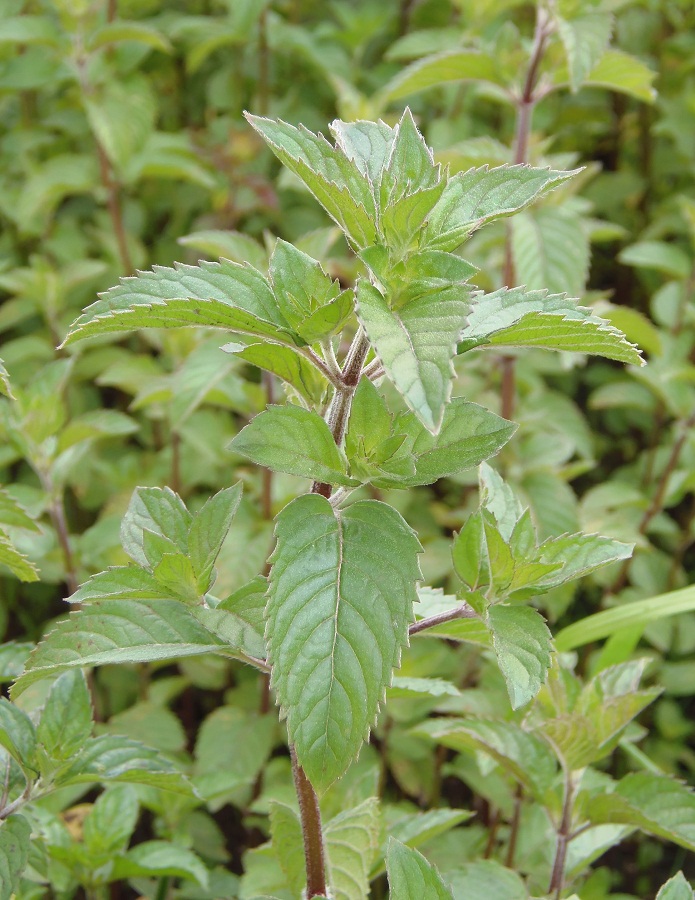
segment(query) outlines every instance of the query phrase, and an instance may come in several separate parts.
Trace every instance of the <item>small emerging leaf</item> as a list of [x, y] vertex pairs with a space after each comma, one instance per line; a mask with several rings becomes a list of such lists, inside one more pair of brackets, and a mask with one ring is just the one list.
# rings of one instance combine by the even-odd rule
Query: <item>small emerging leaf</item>
[[453, 900], [453, 896], [434, 866], [430, 864], [422, 854], [392, 838], [389, 841], [386, 862], [392, 900]]

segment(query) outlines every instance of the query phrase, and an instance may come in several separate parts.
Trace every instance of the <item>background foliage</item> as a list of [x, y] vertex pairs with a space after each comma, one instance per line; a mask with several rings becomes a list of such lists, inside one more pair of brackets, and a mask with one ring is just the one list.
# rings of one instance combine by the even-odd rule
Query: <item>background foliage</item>
[[[695, 14], [689, 0], [572, 2], [548, 6], [555, 26], [539, 60], [540, 93], [525, 146], [520, 146], [518, 109], [532, 57], [536, 8], [515, 0], [0, 0], [0, 675], [6, 684], [18, 676], [33, 644], [65, 611], [64, 599], [92, 574], [126, 561], [119, 530], [135, 486], [170, 485], [195, 513], [209, 496], [241, 478], [245, 490], [217, 564], [219, 598], [243, 589], [264, 569], [271, 545], [272, 517], [306, 486], [293, 474], [269, 477], [237, 453], [221, 451], [269, 400], [282, 398], [281, 383], [261, 378], [250, 347], [219, 354], [219, 339], [204, 330], [150, 331], [57, 349], [76, 315], [121, 276], [176, 260], [247, 259], [265, 272], [276, 235], [320, 260], [347, 287], [354, 280], [355, 264], [338, 232], [296, 178], [280, 167], [241, 115], [245, 109], [324, 131], [336, 115], [345, 120], [382, 117], [392, 125], [409, 105], [438, 160], [454, 171], [523, 160], [581, 174], [508, 222], [492, 223], [469, 241], [467, 252], [488, 292], [510, 283], [571, 293], [622, 330], [644, 349], [649, 365], [629, 368], [576, 355], [525, 351], [515, 360], [509, 397], [508, 362], [467, 354], [454, 390], [520, 423], [497, 463], [524, 506], [529, 506], [540, 540], [583, 529], [636, 544], [630, 563], [617, 563], [581, 583], [554, 587], [535, 601], [550, 623], [560, 651], [576, 653], [588, 724], [593, 692], [602, 700], [630, 693], [636, 715], [647, 701], [656, 701], [615, 740], [606, 732], [602, 751], [583, 755], [566, 735], [576, 766], [592, 765], [582, 800], [603, 824], [571, 843], [570, 891], [584, 899], [654, 896], [695, 842], [689, 815], [672, 817], [666, 831], [606, 809], [607, 785], [631, 773], [632, 799], [647, 790], [650, 773], [692, 780], [695, 676]], [[91, 677], [96, 724], [80, 704], [88, 688], [73, 672], [53, 687], [49, 702], [43, 681], [17, 699], [12, 727], [45, 703], [57, 722], [69, 718], [75, 733], [62, 736], [62, 765], [86, 740], [121, 753], [120, 782], [99, 793], [87, 768], [73, 767], [60, 790], [35, 804], [29, 875], [15, 889], [18, 896], [298, 897], [303, 865], [293, 835], [292, 788], [282, 729], [276, 723], [263, 678], [236, 661], [193, 655], [177, 664], [101, 667]], [[509, 899], [543, 895], [550, 863], [544, 811], [538, 801], [551, 760], [525, 771], [528, 749], [499, 748], [500, 735], [467, 730], [463, 715], [506, 719], [505, 735], [520, 721], [492, 655], [473, 641], [413, 639], [374, 737], [346, 778], [324, 796], [328, 851], [343, 897], [386, 896], [382, 847], [388, 834], [435, 862], [459, 898], [484, 890]], [[478, 474], [472, 471], [402, 493], [375, 487], [417, 529], [425, 582], [454, 593], [451, 537], [479, 507]], [[393, 880], [428, 864], [392, 843], [387, 858]], [[149, 786], [139, 785], [127, 755], [140, 740], [151, 746]], [[4, 751], [5, 802], [19, 776], [21, 749]], [[48, 754], [58, 752], [50, 714], [43, 713], [38, 742]], [[622, 663], [626, 684], [609, 688], [598, 673]], [[295, 384], [310, 398], [322, 389], [301, 371]], [[12, 853], [0, 859], [0, 878], [13, 885]], [[573, 697], [582, 689], [573, 679], [562, 687]], [[190, 775], [199, 796], [193, 796], [179, 773]], [[602, 608], [611, 619], [581, 621]]]

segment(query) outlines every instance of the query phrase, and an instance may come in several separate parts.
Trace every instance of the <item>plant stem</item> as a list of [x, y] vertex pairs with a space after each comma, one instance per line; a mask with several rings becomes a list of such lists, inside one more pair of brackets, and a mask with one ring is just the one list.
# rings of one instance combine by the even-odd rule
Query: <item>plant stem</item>
[[477, 614], [471, 607], [462, 602], [460, 605], [450, 610], [421, 619], [409, 626], [409, 635], [417, 634], [427, 629], [461, 618], [476, 618]]
[[564, 873], [567, 847], [571, 837], [571, 826], [574, 795], [574, 788], [569, 771], [566, 775], [565, 792], [561, 821], [557, 831], [557, 837], [556, 850], [548, 893], [554, 893], [554, 900], [559, 900], [564, 886]]
[[[518, 165], [528, 162], [528, 146], [531, 130], [533, 109], [538, 99], [536, 92], [540, 64], [542, 60], [549, 31], [549, 23], [547, 15], [540, 1], [537, 6], [536, 22], [532, 48], [522, 92], [516, 101], [516, 119], [513, 162]], [[515, 372], [515, 358], [511, 356], [502, 356], [501, 361], [502, 376], [501, 395], [501, 414], [503, 418], [513, 419], [516, 395]], [[503, 278], [504, 285], [511, 287], [515, 280], [510, 226], [507, 226]]]
[[48, 512], [57, 536], [62, 553], [65, 571], [65, 581], [71, 596], [78, 590], [78, 582], [76, 564], [68, 527], [62, 493], [57, 491], [49, 472], [39, 470], [38, 474], [44, 490], [49, 498]]
[[[306, 900], [327, 894], [325, 859], [319, 802], [314, 788], [299, 764], [294, 747], [290, 743], [290, 749], [294, 782], [299, 804], [305, 859], [307, 882]], [[340, 382], [336, 387], [326, 418], [336, 445], [340, 447], [346, 429], [353, 397], [360, 379], [362, 369], [370, 344], [365, 332], [360, 328], [352, 341], [340, 374]], [[332, 485], [315, 481], [310, 491], [330, 499], [332, 491]]]
[[127, 276], [133, 272], [133, 265], [128, 247], [126, 230], [123, 218], [118, 186], [115, 180], [109, 159], [100, 141], [95, 137], [101, 182], [107, 194], [107, 205], [117, 243], [122, 273]]
[[306, 896], [307, 900], [317, 896], [325, 895], [327, 891], [324, 846], [319, 805], [316, 793], [298, 762], [294, 748], [290, 746], [294, 783], [298, 799], [303, 836], [307, 883]]

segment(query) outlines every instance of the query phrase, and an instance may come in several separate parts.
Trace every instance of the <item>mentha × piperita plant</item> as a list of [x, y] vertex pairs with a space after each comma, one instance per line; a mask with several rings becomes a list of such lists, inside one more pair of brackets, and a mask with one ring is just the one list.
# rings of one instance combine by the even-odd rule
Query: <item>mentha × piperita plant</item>
[[[641, 364], [640, 354], [619, 331], [563, 295], [508, 286], [487, 294], [473, 289], [476, 268], [458, 255], [458, 248], [483, 224], [519, 211], [575, 174], [521, 165], [474, 169], [451, 177], [437, 163], [407, 110], [398, 124], [335, 121], [330, 127], [336, 145], [310, 131], [266, 118], [247, 117], [281, 162], [305, 185], [341, 229], [362, 271], [355, 285], [346, 289], [326, 273], [320, 263], [289, 243], [278, 239], [267, 272], [228, 261], [161, 267], [126, 278], [78, 317], [64, 343], [130, 329], [195, 325], [232, 331], [235, 342], [222, 348], [284, 381], [287, 402], [268, 406], [235, 436], [230, 449], [263, 467], [311, 480], [311, 490], [289, 503], [276, 518], [271, 570], [225, 600], [214, 596], [215, 561], [237, 507], [241, 488], [231, 487], [211, 498], [194, 516], [171, 489], [138, 488], [121, 527], [124, 548], [135, 564], [106, 570], [90, 579], [70, 599], [80, 606], [39, 645], [14, 688], [15, 697], [34, 681], [80, 666], [166, 660], [207, 653], [240, 659], [267, 672], [288, 731], [306, 862], [306, 896], [324, 896], [336, 890], [329, 858], [327, 864], [317, 797], [346, 772], [367, 739], [410, 634], [454, 627], [495, 654], [514, 709], [526, 705], [539, 693], [551, 666], [552, 638], [542, 617], [529, 603], [538, 594], [630, 554], [630, 547], [597, 535], [567, 535], [538, 544], [531, 518], [493, 468], [481, 467], [481, 505], [454, 540], [453, 557], [461, 588], [447, 607], [435, 591], [420, 588], [419, 538], [397, 510], [363, 489], [403, 489], [426, 484], [485, 463], [510, 440], [516, 425], [454, 393], [455, 359], [475, 350], [528, 347], [598, 354], [620, 362]], [[415, 866], [444, 897], [448, 890], [420, 855], [393, 843], [387, 856], [392, 889]], [[22, 803], [30, 801], [42, 778], [30, 767], [15, 790]]]

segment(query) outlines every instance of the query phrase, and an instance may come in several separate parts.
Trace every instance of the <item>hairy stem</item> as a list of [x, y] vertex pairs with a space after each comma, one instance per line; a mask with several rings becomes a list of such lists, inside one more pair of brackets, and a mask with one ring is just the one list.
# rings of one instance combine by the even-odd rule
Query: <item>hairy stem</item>
[[477, 613], [469, 606], [462, 602], [460, 605], [450, 610], [421, 619], [409, 626], [409, 634], [411, 635], [419, 633], [427, 629], [462, 618], [473, 618], [477, 617]]
[[[319, 803], [315, 790], [298, 762], [294, 748], [290, 745], [294, 783], [299, 803], [305, 858], [307, 882], [306, 899], [327, 894], [325, 858]], [[353, 397], [360, 379], [363, 364], [370, 345], [367, 336], [360, 327], [349, 349], [326, 418], [336, 445], [340, 446], [346, 429]], [[310, 492], [319, 494], [329, 499], [332, 492], [332, 485], [315, 481]]]
[[548, 891], [549, 895], [554, 893], [554, 900], [560, 900], [564, 885], [565, 863], [568, 843], [571, 839], [571, 832], [572, 812], [574, 797], [574, 786], [569, 771], [566, 775], [565, 791], [561, 821], [557, 831], [556, 851]]
[[319, 805], [316, 792], [298, 762], [294, 748], [290, 746], [294, 784], [298, 798], [303, 837], [307, 883], [306, 900], [327, 894], [325, 855]]

